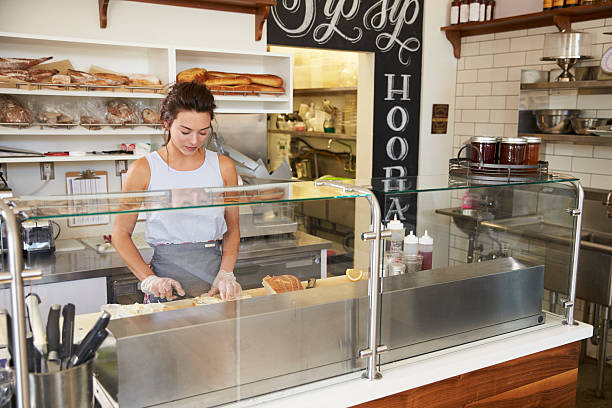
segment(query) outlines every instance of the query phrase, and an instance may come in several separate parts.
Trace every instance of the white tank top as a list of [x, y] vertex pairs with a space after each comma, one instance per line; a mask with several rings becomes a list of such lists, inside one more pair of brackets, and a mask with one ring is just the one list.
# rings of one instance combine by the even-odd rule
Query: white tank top
[[[218, 208], [209, 208], [182, 210], [167, 210], [152, 212], [146, 212], [146, 223], [145, 234], [147, 243], [152, 246], [164, 244], [175, 244], [205, 242], [213, 240], [221, 240], [227, 228], [224, 216], [225, 212], [224, 207]], [[190, 171], [179, 171], [172, 168], [163, 160], [157, 152], [150, 153], [145, 156], [150, 168], [150, 180], [148, 190], [168, 190], [186, 188], [221, 187], [224, 185], [219, 166], [219, 159], [216, 152], [206, 150], [204, 163], [197, 169]]]

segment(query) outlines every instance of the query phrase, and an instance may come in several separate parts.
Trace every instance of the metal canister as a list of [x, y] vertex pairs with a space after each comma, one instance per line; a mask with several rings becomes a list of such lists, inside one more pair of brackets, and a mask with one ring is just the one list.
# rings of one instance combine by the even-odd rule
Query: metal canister
[[73, 408], [93, 407], [93, 380], [92, 371], [94, 359], [90, 359], [88, 362], [71, 368], [55, 372], [39, 373], [29, 373], [29, 381], [31, 405], [32, 408], [52, 407]]
[[399, 263], [390, 263], [388, 267], [389, 269], [389, 276], [392, 276], [404, 274], [406, 269], [406, 265], [398, 262]]

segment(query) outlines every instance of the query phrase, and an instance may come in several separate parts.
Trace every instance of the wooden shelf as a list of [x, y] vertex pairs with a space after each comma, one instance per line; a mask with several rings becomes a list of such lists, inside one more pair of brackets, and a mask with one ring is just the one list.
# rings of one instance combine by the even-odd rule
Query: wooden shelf
[[114, 155], [97, 155], [90, 154], [83, 156], [45, 156], [23, 157], [0, 157], [0, 163], [32, 163], [55, 162], [83, 162], [100, 161], [135, 160], [145, 156], [138, 155], [124, 155], [120, 154]]
[[445, 32], [454, 49], [454, 54], [456, 58], [460, 58], [461, 54], [461, 38], [463, 37], [487, 34], [556, 25], [559, 30], [565, 30], [569, 31], [571, 28], [571, 23], [576, 22], [612, 17], [612, 3], [608, 3], [588, 5], [566, 8], [552, 10], [510, 17], [484, 22], [479, 22], [467, 23], [442, 27], [441, 30]]
[[352, 93], [357, 93], [357, 87], [334, 87], [330, 88], [315, 88], [293, 89], [293, 96], [304, 96], [327, 95], [338, 95]]
[[[254, 14], [255, 18], [255, 40], [259, 41], [262, 37], [263, 26], [269, 14], [270, 6], [276, 6], [277, 0], [125, 0], [129, 1], [153, 4], [214, 10], [250, 14]], [[110, 0], [98, 0], [100, 28], [106, 28], [108, 23], [108, 8]]]
[[529, 133], [520, 133], [519, 137], [540, 137], [543, 142], [563, 143], [567, 144], [584, 145], [612, 146], [612, 137], [592, 136], [587, 135], [565, 134], [551, 134]]
[[340, 133], [311, 132], [303, 131], [280, 130], [278, 129], [267, 129], [268, 133], [279, 134], [289, 134], [293, 136], [302, 137], [308, 137], [328, 139], [348, 140], [355, 141], [357, 137], [349, 135]]

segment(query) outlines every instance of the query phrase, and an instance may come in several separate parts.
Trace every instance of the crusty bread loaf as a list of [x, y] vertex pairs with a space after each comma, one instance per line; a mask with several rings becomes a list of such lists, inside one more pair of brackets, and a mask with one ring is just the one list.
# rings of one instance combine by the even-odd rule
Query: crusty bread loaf
[[218, 77], [209, 77], [205, 82], [206, 86], [210, 87], [211, 86], [217, 86], [224, 85], [229, 86], [244, 85], [248, 85], [252, 82], [247, 76], [239, 75], [232, 75], [234, 76]]
[[71, 79], [69, 75], [65, 75], [58, 74], [51, 76], [51, 83], [56, 84], [69, 84], [71, 83]]
[[28, 109], [21, 105], [19, 101], [10, 96], [0, 95], [0, 123], [14, 123], [31, 124], [33, 121], [32, 115]]
[[145, 74], [136, 74], [138, 73], [129, 75], [129, 85], [136, 86], [144, 86], [142, 87], [151, 86], [157, 86], [161, 85], [161, 80], [157, 77], [153, 75]]
[[194, 81], [200, 83], [204, 83], [207, 77], [207, 73], [206, 69], [200, 68], [190, 68], [179, 73], [176, 78], [177, 82], [190, 82]]
[[292, 275], [288, 275], [272, 276], [267, 275], [263, 280], [262, 283], [268, 294], [272, 294], [295, 291], [302, 290], [304, 289], [299, 279]]
[[99, 80], [105, 81], [105, 85], [117, 86], [124, 85], [128, 84], [129, 80], [127, 76], [110, 73], [94, 73], [95, 77]]

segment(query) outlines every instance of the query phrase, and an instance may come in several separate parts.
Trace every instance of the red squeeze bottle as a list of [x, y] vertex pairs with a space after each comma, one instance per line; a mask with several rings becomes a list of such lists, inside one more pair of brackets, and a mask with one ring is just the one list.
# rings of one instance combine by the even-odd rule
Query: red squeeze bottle
[[428, 270], [432, 269], [433, 247], [433, 238], [428, 235], [428, 231], [426, 229], [423, 236], [419, 238], [419, 250], [418, 248], [419, 253], [423, 258], [422, 266], [421, 270]]

